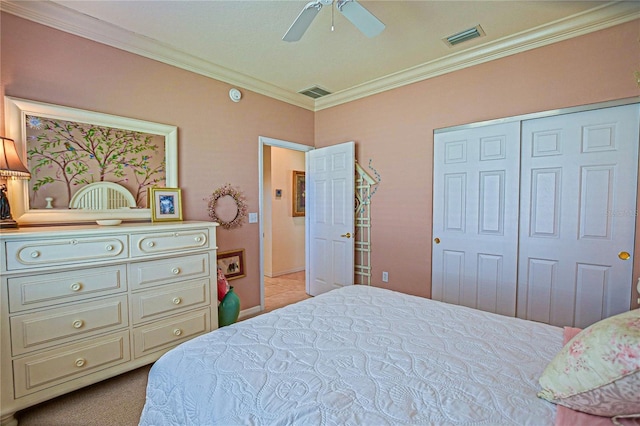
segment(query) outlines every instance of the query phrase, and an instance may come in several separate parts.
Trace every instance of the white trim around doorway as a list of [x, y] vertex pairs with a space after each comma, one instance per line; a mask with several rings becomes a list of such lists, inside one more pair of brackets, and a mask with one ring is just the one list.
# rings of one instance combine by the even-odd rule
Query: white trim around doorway
[[[261, 136], [259, 136], [258, 151], [258, 169], [259, 183], [259, 227], [260, 275], [260, 311], [262, 312], [265, 307], [264, 282], [264, 230], [263, 213], [264, 197], [263, 193], [264, 189], [264, 179], [263, 175], [264, 171], [264, 156], [263, 152], [265, 146], [279, 147], [296, 151], [307, 152], [316, 149], [312, 146]], [[308, 226], [305, 221], [305, 232], [308, 233]], [[305, 280], [309, 280], [305, 273]], [[307, 248], [307, 243], [305, 243], [305, 251]]]

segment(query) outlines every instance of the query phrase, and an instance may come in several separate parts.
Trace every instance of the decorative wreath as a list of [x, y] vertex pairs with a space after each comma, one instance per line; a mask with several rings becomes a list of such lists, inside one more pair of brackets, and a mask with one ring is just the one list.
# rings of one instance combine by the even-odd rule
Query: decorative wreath
[[[244, 200], [244, 196], [242, 192], [234, 188], [228, 183], [216, 190], [215, 190], [209, 198], [208, 207], [208, 211], [210, 218], [214, 221], [219, 223], [224, 229], [232, 229], [241, 226], [247, 215], [248, 207]], [[225, 196], [230, 196], [234, 199], [237, 206], [237, 216], [231, 221], [225, 222], [218, 217], [216, 213], [215, 208], [218, 199]]]

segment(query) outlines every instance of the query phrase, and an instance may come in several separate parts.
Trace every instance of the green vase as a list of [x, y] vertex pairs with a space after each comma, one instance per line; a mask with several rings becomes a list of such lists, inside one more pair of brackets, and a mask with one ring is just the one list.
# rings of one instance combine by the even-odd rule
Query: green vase
[[240, 302], [239, 298], [235, 292], [233, 291], [233, 287], [230, 288], [218, 307], [218, 326], [221, 327], [226, 326], [232, 324], [236, 322], [238, 318], [240, 310]]

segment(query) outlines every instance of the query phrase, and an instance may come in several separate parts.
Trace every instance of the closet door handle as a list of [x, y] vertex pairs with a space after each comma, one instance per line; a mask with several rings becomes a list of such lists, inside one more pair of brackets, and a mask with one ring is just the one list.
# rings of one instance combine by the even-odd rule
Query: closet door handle
[[621, 251], [618, 255], [618, 257], [622, 260], [627, 260], [631, 258], [631, 257], [630, 253], [625, 251]]
[[435, 244], [439, 244], [441, 241], [440, 239], [436, 237], [435, 239], [434, 237], [434, 242]]

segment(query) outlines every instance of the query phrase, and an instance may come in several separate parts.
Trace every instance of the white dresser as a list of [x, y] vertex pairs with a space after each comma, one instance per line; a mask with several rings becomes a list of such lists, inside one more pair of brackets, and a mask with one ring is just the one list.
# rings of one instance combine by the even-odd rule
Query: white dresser
[[85, 225], [52, 227], [36, 227], [0, 231], [1, 312], [0, 321], [0, 419], [2, 426], [16, 424], [14, 412], [54, 397], [153, 362], [165, 352], [180, 343], [217, 328], [216, 255], [216, 222], [161, 222], [112, 226]]

